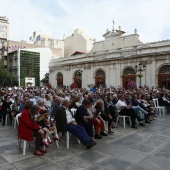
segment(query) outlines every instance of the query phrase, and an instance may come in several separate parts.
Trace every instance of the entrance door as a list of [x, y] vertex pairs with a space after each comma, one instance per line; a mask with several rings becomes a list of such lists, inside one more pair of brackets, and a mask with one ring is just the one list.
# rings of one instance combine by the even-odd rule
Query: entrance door
[[158, 77], [158, 85], [161, 89], [162, 88], [170, 89], [170, 74], [159, 74]]
[[81, 88], [82, 86], [82, 72], [81, 72], [78, 70], [77, 70], [74, 75], [74, 83], [76, 83], [78, 88]]
[[63, 85], [63, 74], [62, 73], [58, 73], [57, 78], [57, 85], [58, 87], [62, 87]]
[[123, 83], [122, 81], [123, 87], [123, 88], [127, 89], [127, 85], [129, 81], [133, 81], [136, 82], [136, 75], [124, 75], [123, 77], [122, 75], [122, 79]]
[[136, 84], [136, 73], [134, 69], [129, 67], [125, 69], [124, 68], [122, 79], [122, 87], [126, 89], [127, 89], [127, 85], [129, 81], [134, 81]]
[[101, 77], [103, 76], [99, 77], [96, 77], [95, 79], [95, 83], [96, 87], [104, 88], [105, 86], [105, 77]]
[[105, 88], [105, 74], [103, 70], [99, 70], [96, 72], [95, 81], [95, 85], [96, 87]]

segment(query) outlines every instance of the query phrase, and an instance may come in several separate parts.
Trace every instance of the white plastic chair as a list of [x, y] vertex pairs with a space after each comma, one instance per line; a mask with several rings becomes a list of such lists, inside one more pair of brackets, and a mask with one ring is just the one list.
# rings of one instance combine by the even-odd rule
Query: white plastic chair
[[20, 151], [22, 140], [23, 142], [23, 155], [25, 155], [26, 150], [26, 146], [27, 142], [29, 142], [29, 148], [30, 146], [30, 142], [25, 140], [21, 139], [19, 139], [19, 149]]
[[[71, 137], [71, 133], [67, 131], [66, 134], [66, 148], [69, 148], [69, 141]], [[78, 144], [80, 144], [80, 141], [77, 137]]]
[[[28, 141], [22, 139], [18, 139], [19, 145], [19, 149], [20, 151], [22, 140], [23, 142], [23, 155], [25, 155], [26, 149], [26, 145]], [[20, 118], [22, 113], [20, 113], [16, 115], [16, 119], [14, 120], [16, 120], [14, 124], [15, 128], [17, 123], [18, 126], [19, 124], [19, 116]], [[30, 143], [29, 141], [29, 145], [30, 147]]]
[[125, 126], [126, 122], [126, 118], [129, 118], [130, 125], [133, 125], [131, 124], [131, 120], [130, 116], [122, 115], [117, 114], [119, 115], [117, 115], [116, 126], [119, 120], [119, 118], [122, 118], [123, 120], [123, 126], [125, 129], [126, 124]]
[[19, 116], [20, 118], [22, 113], [19, 113], [15, 116], [17, 117], [13, 117], [15, 118], [14, 121], [14, 129], [16, 129], [16, 125], [19, 125]]
[[6, 113], [5, 125], [7, 125], [7, 124], [9, 120], [9, 116], [11, 115], [7, 114]]
[[163, 106], [159, 106], [158, 97], [157, 99], [153, 99], [154, 106], [157, 112], [157, 114], [158, 112], [161, 117], [161, 114], [165, 115], [165, 107]]

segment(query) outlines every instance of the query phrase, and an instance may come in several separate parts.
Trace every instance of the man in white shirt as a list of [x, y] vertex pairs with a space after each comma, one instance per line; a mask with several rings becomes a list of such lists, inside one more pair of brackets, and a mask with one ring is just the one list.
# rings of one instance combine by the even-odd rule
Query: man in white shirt
[[51, 108], [52, 102], [49, 94], [46, 94], [44, 101], [44, 104], [47, 109]]
[[128, 107], [125, 101], [124, 95], [120, 95], [118, 102], [116, 104], [117, 109], [120, 115], [126, 115], [131, 117], [132, 124], [131, 128], [133, 128], [137, 129], [137, 127], [135, 125], [135, 119], [137, 118], [137, 114], [136, 113], [131, 107], [131, 105], [128, 105]]
[[36, 100], [37, 101], [33, 94], [30, 94], [29, 97], [31, 102], [32, 100], [34, 106], [35, 105], [37, 104]]
[[64, 132], [68, 131], [76, 136], [82, 143], [82, 144], [86, 146], [87, 148], [88, 149], [92, 147], [96, 144], [95, 142], [91, 140], [86, 131], [84, 127], [78, 124], [73, 117], [71, 111], [69, 110], [70, 102], [69, 100], [65, 99], [62, 102], [62, 107], [61, 107], [57, 110], [57, 114], [55, 116], [56, 121], [56, 125], [58, 132]]

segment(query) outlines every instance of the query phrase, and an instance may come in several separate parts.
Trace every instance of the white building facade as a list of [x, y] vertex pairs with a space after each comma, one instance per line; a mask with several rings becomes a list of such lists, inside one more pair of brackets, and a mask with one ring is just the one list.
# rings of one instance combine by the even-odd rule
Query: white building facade
[[119, 29], [117, 30], [108, 31], [103, 35], [106, 40], [94, 43], [93, 48], [89, 53], [85, 54], [77, 55], [65, 58], [54, 59], [50, 61], [49, 70], [49, 79], [51, 84], [55, 87], [59, 85], [69, 86], [73, 83], [75, 83], [81, 88], [87, 88], [91, 85], [102, 86], [108, 86], [106, 87], [114, 86], [116, 87], [120, 85], [121, 87], [126, 88], [128, 81], [132, 80], [136, 82], [137, 86], [143, 85], [165, 87], [170, 89], [170, 40], [156, 42], [144, 44], [139, 41], [139, 36], [136, 29], [135, 29], [133, 34], [124, 36], [125, 31], [124, 33], [119, 26]]
[[4, 66], [7, 67], [7, 49], [8, 51], [7, 43], [9, 36], [9, 21], [7, 17], [5, 15], [4, 17], [0, 16], [0, 59], [4, 60], [3, 61]]
[[29, 38], [29, 41], [36, 45], [47, 47], [55, 49], [60, 49], [62, 52], [60, 56], [63, 57], [64, 55], [64, 40], [61, 40], [55, 39], [51, 36], [43, 34], [40, 32], [35, 31], [34, 33], [33, 31], [33, 35]]

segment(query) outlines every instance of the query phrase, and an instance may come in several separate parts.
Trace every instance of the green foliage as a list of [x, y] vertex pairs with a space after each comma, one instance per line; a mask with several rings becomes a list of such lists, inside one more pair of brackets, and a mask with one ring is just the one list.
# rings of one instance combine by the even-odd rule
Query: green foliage
[[36, 52], [33, 52], [21, 50], [20, 55], [20, 84], [21, 86], [25, 86], [25, 78], [28, 77], [34, 77], [35, 79], [35, 86], [39, 86], [40, 80], [40, 54]]
[[4, 61], [0, 60], [0, 81], [2, 85], [5, 81], [7, 84], [11, 84], [11, 79], [14, 83], [14, 81], [17, 81], [17, 76], [16, 75], [12, 75], [6, 68], [5, 69], [2, 62]]

